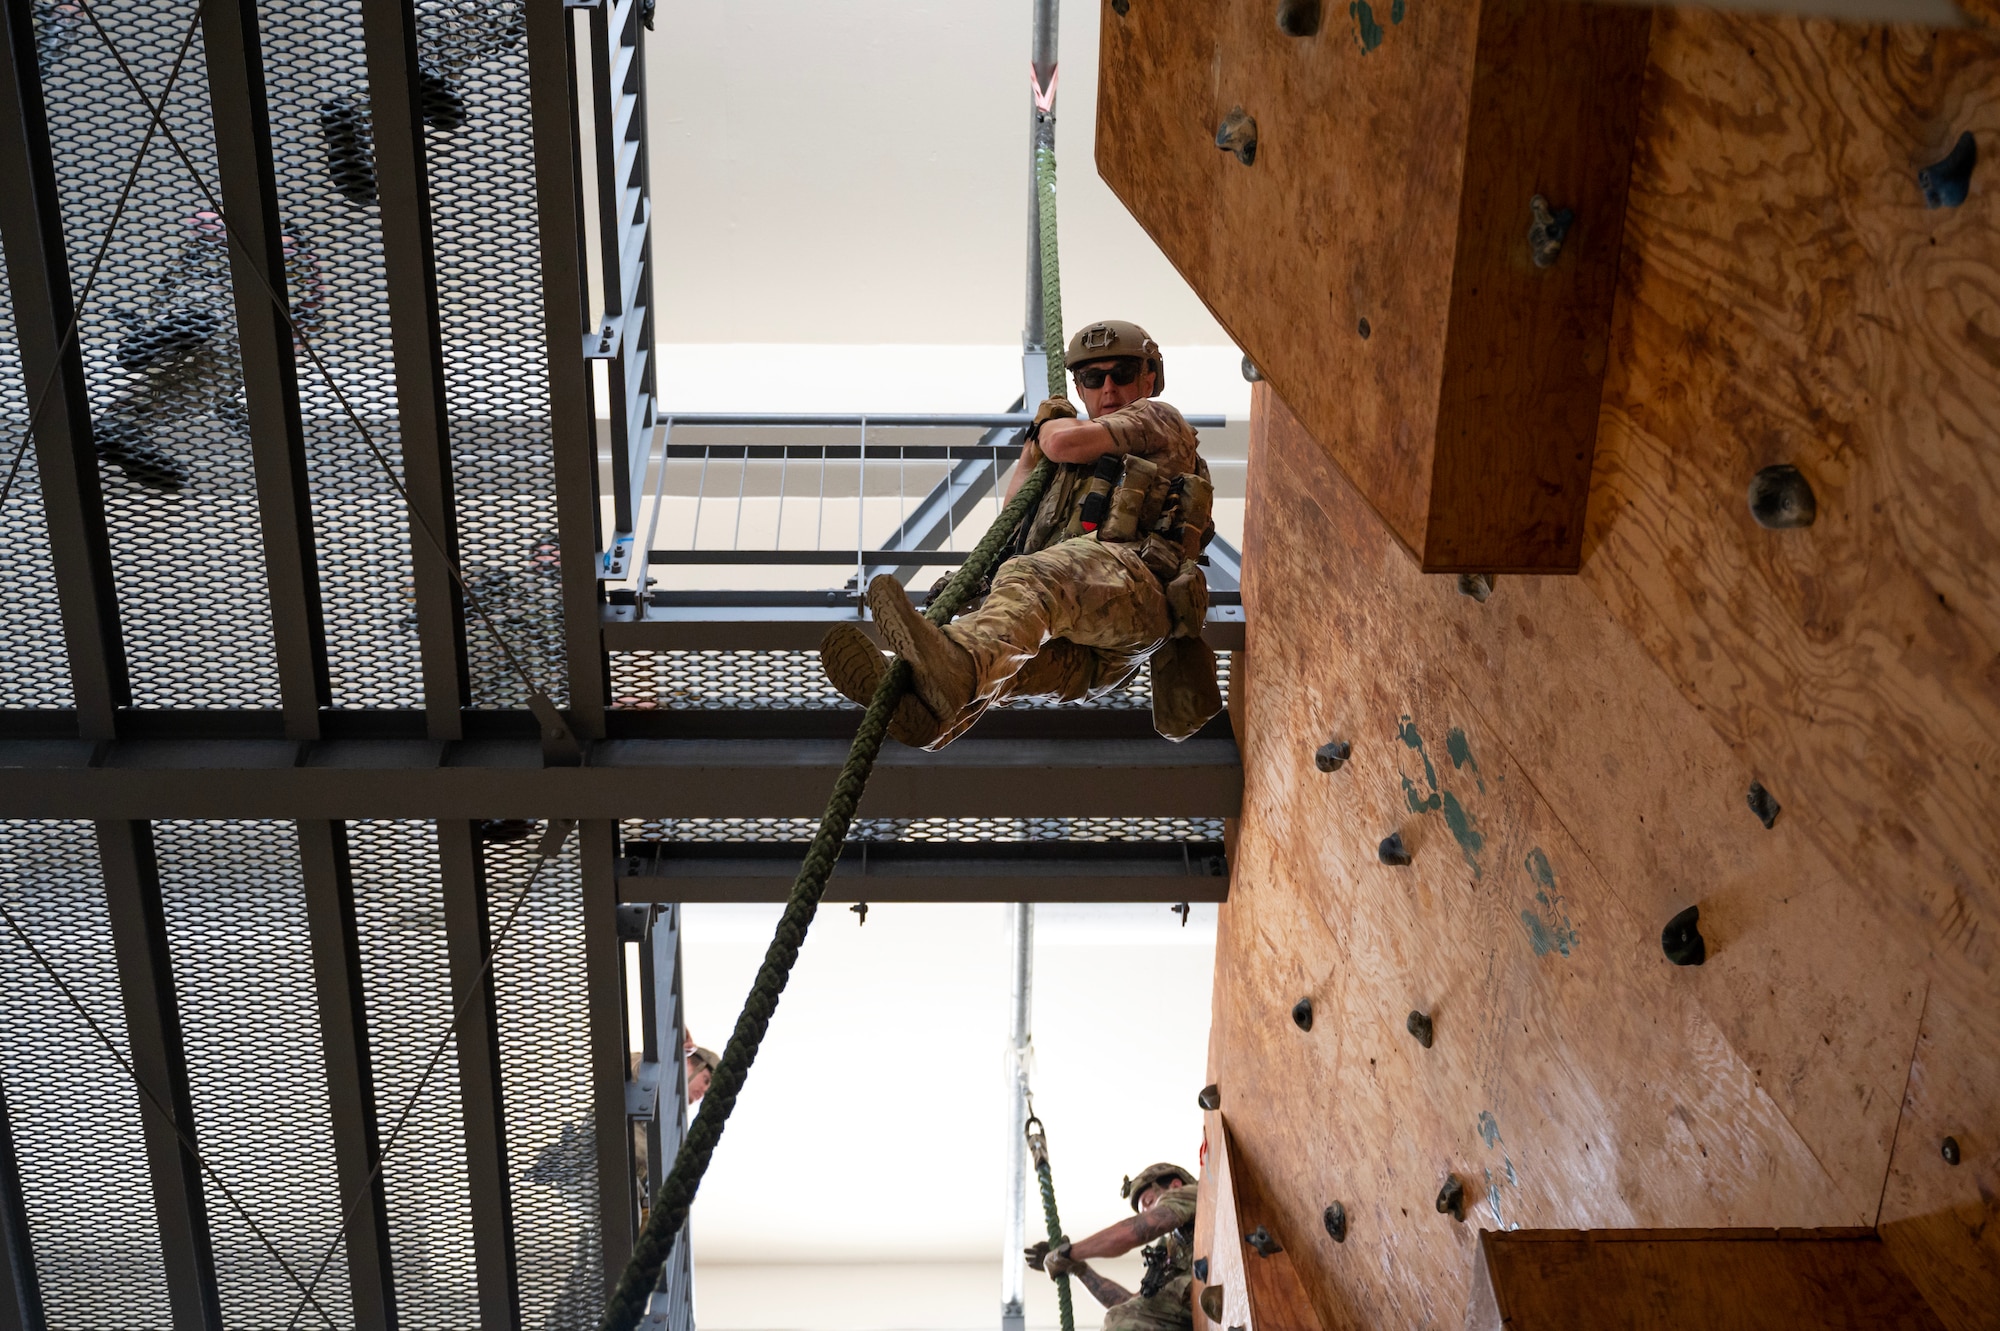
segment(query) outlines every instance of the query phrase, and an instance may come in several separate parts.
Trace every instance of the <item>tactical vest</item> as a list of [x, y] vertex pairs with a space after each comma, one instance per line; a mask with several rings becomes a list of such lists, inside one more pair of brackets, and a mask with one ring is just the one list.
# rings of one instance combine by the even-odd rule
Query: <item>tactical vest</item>
[[1199, 637], [1207, 613], [1207, 588], [1199, 563], [1202, 549], [1213, 535], [1211, 481], [1198, 470], [1171, 476], [1151, 460], [1135, 455], [1108, 454], [1093, 463], [1059, 463], [1044, 498], [1021, 535], [1018, 553], [1032, 553], [1080, 536], [1093, 536], [1101, 542], [1132, 545], [1163, 586], [1175, 621], [1174, 636]]

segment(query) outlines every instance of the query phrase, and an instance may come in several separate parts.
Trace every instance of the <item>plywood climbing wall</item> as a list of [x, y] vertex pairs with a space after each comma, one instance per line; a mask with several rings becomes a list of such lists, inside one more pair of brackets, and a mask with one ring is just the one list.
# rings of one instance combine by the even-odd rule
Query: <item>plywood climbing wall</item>
[[[2000, 172], [1955, 210], [1925, 210], [1913, 174], [1968, 129], [2000, 161], [2000, 46], [1990, 36], [1660, 11], [1655, 17], [1580, 577], [1500, 577], [1484, 604], [1418, 569], [1367, 501], [1280, 400], [1260, 386], [1252, 444], [1246, 587], [1250, 624], [1242, 688], [1246, 794], [1219, 948], [1211, 1067], [1244, 1169], [1254, 1172], [1327, 1327], [1460, 1325], [1478, 1229], [1874, 1226], [1948, 1326], [1991, 1327], [2000, 1281], [2000, 660]], [[1807, 530], [1767, 531], [1750, 519], [1744, 487], [1761, 466], [1795, 464], [1817, 490], [1820, 518]], [[1661, 926], [1699, 904], [1708, 963], [1679, 969], [1661, 953]], [[1346, 768], [1320, 773], [1312, 752], [1335, 737], [1354, 745]], [[1448, 1174], [1466, 1189], [1464, 1224], [1434, 1209]], [[1745, 804], [1754, 780], [1782, 806], [1769, 830]], [[1408, 868], [1380, 864], [1376, 846], [1397, 832], [1413, 853]], [[1319, 1229], [1332, 1200], [1351, 1217], [1345, 1245]], [[1431, 1049], [1405, 1031], [1410, 1011], [1432, 1018]], [[1308, 995], [1317, 1013], [1309, 1033], [1288, 1015]]]

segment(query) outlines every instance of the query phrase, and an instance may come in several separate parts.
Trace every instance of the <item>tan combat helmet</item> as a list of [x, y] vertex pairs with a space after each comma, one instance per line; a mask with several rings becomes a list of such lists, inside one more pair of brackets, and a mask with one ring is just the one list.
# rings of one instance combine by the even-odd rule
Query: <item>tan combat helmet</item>
[[1178, 1178], [1185, 1186], [1197, 1186], [1197, 1179], [1179, 1166], [1164, 1162], [1154, 1164], [1143, 1170], [1136, 1176], [1126, 1178], [1121, 1187], [1121, 1197], [1129, 1200], [1135, 1213], [1139, 1210], [1139, 1198], [1149, 1188], [1167, 1179]]
[[704, 1047], [698, 1046], [689, 1052], [689, 1057], [707, 1069], [712, 1074], [719, 1067], [720, 1057], [715, 1052]]
[[1073, 368], [1082, 363], [1122, 357], [1137, 357], [1147, 360], [1155, 373], [1155, 392], [1165, 389], [1164, 361], [1160, 347], [1140, 326], [1126, 321], [1110, 320], [1088, 325], [1073, 336], [1068, 346], [1066, 356], [1068, 365]]

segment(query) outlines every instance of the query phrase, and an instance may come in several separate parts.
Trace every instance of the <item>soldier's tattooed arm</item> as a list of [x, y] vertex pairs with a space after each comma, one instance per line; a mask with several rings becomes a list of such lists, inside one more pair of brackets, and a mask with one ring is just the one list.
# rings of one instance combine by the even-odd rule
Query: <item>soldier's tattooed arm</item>
[[1069, 1250], [1073, 1259], [1119, 1256], [1156, 1239], [1178, 1227], [1180, 1222], [1173, 1212], [1165, 1208], [1154, 1206], [1139, 1214], [1110, 1226], [1074, 1243]]
[[1095, 1272], [1086, 1262], [1072, 1262], [1067, 1274], [1079, 1281], [1103, 1307], [1111, 1308], [1132, 1298], [1132, 1293], [1113, 1281]]

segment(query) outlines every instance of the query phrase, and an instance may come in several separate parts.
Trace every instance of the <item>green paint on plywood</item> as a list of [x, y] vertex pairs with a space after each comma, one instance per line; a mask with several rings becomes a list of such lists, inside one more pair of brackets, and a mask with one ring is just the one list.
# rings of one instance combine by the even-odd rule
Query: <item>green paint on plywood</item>
[[1548, 859], [1540, 847], [1534, 847], [1526, 858], [1525, 865], [1530, 877], [1538, 885], [1534, 896], [1539, 909], [1523, 909], [1521, 919], [1536, 956], [1547, 956], [1553, 951], [1567, 958], [1579, 943], [1579, 936], [1563, 908], [1566, 898], [1555, 892], [1555, 878]]
[[[1364, 54], [1372, 52], [1380, 46], [1387, 32], [1376, 16], [1373, 5], [1367, 0], [1353, 0], [1349, 8], [1350, 16], [1354, 21], [1357, 40]], [[1404, 20], [1406, 9], [1405, 0], [1392, 0], [1389, 10], [1389, 21], [1392, 26], [1399, 24]]]
[[1472, 817], [1450, 791], [1442, 793], [1441, 809], [1448, 826], [1475, 878], [1483, 877], [1477, 856], [1483, 847], [1483, 836], [1477, 831]]
[[1447, 750], [1455, 770], [1461, 770], [1470, 767], [1479, 791], [1484, 794], [1485, 789], [1478, 765], [1471, 753], [1465, 732], [1460, 728], [1453, 727], [1447, 734]]

